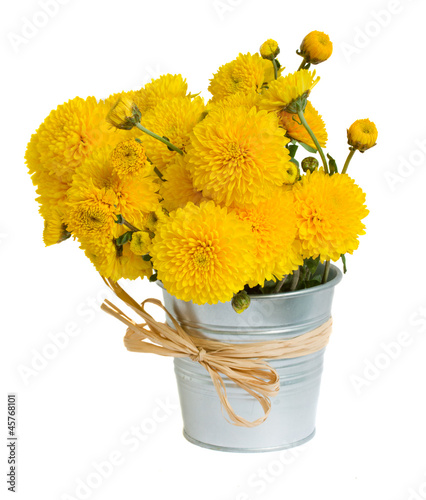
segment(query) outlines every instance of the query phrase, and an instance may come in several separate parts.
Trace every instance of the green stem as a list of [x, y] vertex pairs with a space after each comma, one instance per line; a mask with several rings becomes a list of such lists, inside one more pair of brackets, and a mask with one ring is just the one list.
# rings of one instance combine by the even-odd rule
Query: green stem
[[299, 71], [304, 68], [304, 66], [306, 62], [305, 58], [304, 57], [297, 71]]
[[161, 181], [165, 182], [165, 180], [162, 173], [160, 171], [157, 167], [154, 167], [154, 173], [158, 176]]
[[130, 229], [131, 230], [135, 232], [137, 232], [141, 231], [130, 223], [123, 219], [123, 225], [124, 225]]
[[274, 57], [272, 60], [274, 71], [274, 78], [277, 79], [278, 77], [278, 66], [276, 61]]
[[300, 275], [300, 268], [299, 268], [294, 271], [293, 272], [293, 276], [292, 283], [290, 287], [290, 291], [292, 291], [296, 290], [299, 281]]
[[305, 118], [303, 111], [300, 110], [298, 113], [299, 118], [304, 126], [311, 137], [321, 157], [325, 172], [325, 173], [329, 173], [328, 170], [327, 160], [326, 159], [323, 151], [315, 135], [309, 126]]
[[322, 280], [322, 284], [326, 283], [328, 279], [330, 267], [330, 261], [326, 261], [325, 264], [324, 272]]
[[136, 123], [136, 127], [148, 135], [156, 139], [165, 144], [165, 145], [172, 150], [177, 152], [182, 155], [184, 154], [182, 150], [175, 146], [169, 141], [142, 126], [140, 123]]
[[345, 162], [343, 169], [341, 173], [344, 174], [346, 173], [350, 162], [355, 153], [356, 149], [351, 147], [350, 150], [350, 152]]

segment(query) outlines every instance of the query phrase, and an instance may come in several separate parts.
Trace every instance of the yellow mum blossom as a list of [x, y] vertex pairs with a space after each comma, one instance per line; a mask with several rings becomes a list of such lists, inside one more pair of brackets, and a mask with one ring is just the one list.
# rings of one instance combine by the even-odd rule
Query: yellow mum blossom
[[302, 245], [304, 257], [320, 257], [321, 261], [328, 260], [337, 261], [341, 255], [347, 253], [352, 254], [359, 246], [358, 236], [365, 233], [365, 226], [361, 221], [369, 214], [365, 204], [365, 195], [359, 186], [346, 174], [326, 175], [322, 169], [312, 173], [308, 172], [293, 188], [295, 199], [296, 217], [298, 229], [298, 235]]
[[160, 193], [163, 198], [163, 204], [168, 211], [172, 211], [178, 208], [182, 208], [190, 201], [198, 206], [204, 199], [202, 192], [194, 188], [193, 181], [186, 160], [186, 156], [177, 155], [169, 165], [164, 175], [164, 181], [160, 185]]
[[67, 239], [70, 235], [59, 211], [54, 209], [51, 210], [51, 211], [45, 214], [45, 218], [43, 236], [43, 240], [46, 246], [48, 246], [59, 243]]
[[213, 201], [204, 202], [198, 207], [189, 202], [185, 208], [176, 210], [163, 222], [158, 225], [152, 248], [153, 265], [166, 289], [177, 298], [198, 304], [224, 302], [231, 300], [233, 295], [243, 288], [249, 277], [254, 263], [251, 249], [255, 244], [254, 237], [249, 227], [241, 221], [232, 213], [228, 213], [226, 208], [217, 207]]
[[[63, 181], [62, 178], [52, 174], [49, 171], [41, 161], [38, 149], [38, 144], [40, 140], [39, 133], [32, 135], [31, 139], [27, 147], [25, 158], [34, 186], [38, 186], [36, 192], [40, 196], [36, 199], [40, 205], [39, 210], [44, 219], [54, 211], [62, 217], [65, 211], [67, 192], [69, 187], [68, 183]], [[39, 130], [43, 127], [42, 125]]]
[[236, 210], [238, 217], [250, 227], [256, 239], [256, 245], [254, 249], [254, 254], [256, 265], [249, 282], [249, 286], [264, 285], [265, 280], [280, 280], [284, 275], [289, 274], [304, 262], [301, 256], [295, 252], [295, 240], [297, 233], [296, 217], [292, 192], [278, 189], [271, 198], [253, 207], [247, 208], [240, 208]]
[[[302, 142], [316, 149], [316, 147], [311, 137], [304, 126], [299, 121], [297, 117], [293, 114], [285, 111], [278, 112], [278, 115], [280, 124], [286, 131], [287, 136]], [[310, 101], [308, 101], [304, 113], [304, 115], [309, 126], [318, 140], [321, 147], [325, 147], [328, 137], [324, 121], [317, 111], [312, 105]]]
[[143, 260], [141, 256], [135, 255], [130, 249], [128, 244], [118, 247], [115, 242], [115, 238], [110, 238], [107, 242], [101, 245], [94, 241], [83, 241], [80, 247], [84, 250], [86, 255], [91, 261], [99, 273], [106, 278], [111, 278], [114, 282], [122, 278], [133, 280], [139, 278], [150, 277], [152, 274], [152, 264]]
[[95, 188], [91, 189], [87, 188], [84, 199], [80, 201], [74, 201], [69, 203], [69, 208], [66, 214], [66, 223], [68, 231], [70, 232], [81, 241], [88, 241], [97, 242], [101, 244], [111, 239], [117, 226], [115, 222], [116, 218], [115, 215], [116, 211], [114, 207], [115, 196], [111, 191], [107, 192], [99, 190]]
[[145, 221], [144, 228], [154, 235], [158, 224], [164, 221], [168, 218], [167, 210], [161, 206], [156, 209], [156, 210], [151, 212], [147, 214]]
[[[197, 97], [192, 100], [185, 98], [177, 98], [162, 101], [152, 110], [145, 115], [142, 125], [148, 129], [162, 137], [166, 137], [175, 146], [185, 152], [189, 144], [189, 137], [190, 133], [199, 120], [205, 109], [203, 98]], [[158, 140], [145, 134], [140, 137], [146, 149], [147, 155], [152, 162], [160, 171], [164, 171], [168, 164], [178, 154], [174, 151], [170, 151], [167, 146]]]
[[282, 76], [274, 80], [269, 83], [269, 88], [264, 91], [259, 105], [260, 109], [264, 109], [270, 111], [278, 111], [285, 110], [292, 113], [296, 113], [299, 109], [303, 110], [306, 104], [306, 100], [309, 95], [311, 90], [319, 80], [319, 77], [315, 78], [315, 71], [313, 72], [304, 69], [288, 75], [284, 77]]
[[91, 199], [97, 192], [97, 197], [104, 203], [110, 204], [110, 210], [116, 215], [120, 214], [130, 223], [137, 227], [145, 221], [146, 213], [156, 209], [159, 203], [158, 188], [153, 176], [146, 176], [142, 174], [137, 174], [123, 178], [116, 173], [111, 158], [111, 152], [107, 147], [97, 151], [77, 169], [73, 179], [73, 183], [68, 193], [69, 204], [82, 203]]
[[262, 57], [262, 58], [271, 60], [277, 57], [280, 52], [280, 50], [278, 44], [275, 40], [271, 39], [269, 39], [263, 43], [260, 48], [260, 53]]
[[119, 143], [114, 149], [111, 155], [111, 162], [113, 171], [119, 176], [123, 177], [130, 175], [145, 173], [149, 172], [151, 168], [147, 159], [144, 146], [133, 139], [130, 139]]
[[213, 112], [217, 109], [229, 109], [241, 107], [245, 108], [248, 112], [252, 107], [257, 107], [260, 101], [260, 94], [254, 91], [251, 91], [247, 93], [240, 92], [233, 94], [221, 100], [216, 101], [208, 103], [207, 107], [210, 111], [209, 112]]
[[285, 146], [290, 140], [284, 136], [283, 130], [278, 127], [278, 119], [276, 115], [264, 111], [258, 112], [253, 108], [249, 111], [243, 108], [219, 109], [198, 124], [194, 129], [191, 142], [192, 146], [188, 152], [188, 164], [193, 180], [195, 188], [203, 191], [203, 195], [227, 206], [255, 204], [270, 197], [274, 190], [288, 180], [287, 167], [291, 166], [289, 153]]
[[304, 38], [300, 47], [300, 54], [305, 60], [307, 62], [315, 65], [325, 61], [331, 56], [333, 49], [333, 45], [328, 35], [319, 31], [312, 31]]
[[112, 130], [106, 121], [106, 116], [110, 108], [104, 102], [98, 103], [95, 97], [89, 97], [85, 100], [78, 97], [61, 105], [51, 112], [37, 132], [38, 140], [36, 148], [39, 154], [39, 161], [48, 172], [59, 177], [63, 182], [71, 184], [73, 172], [96, 149], [105, 145], [114, 145], [126, 138], [123, 132]]
[[249, 53], [244, 55], [240, 54], [236, 59], [220, 67], [211, 80], [208, 89], [212, 95], [212, 102], [218, 101], [236, 93], [243, 92], [241, 93], [260, 92], [263, 84], [272, 79], [274, 74], [272, 61], [265, 60], [258, 54], [252, 55]]
[[367, 150], [376, 145], [376, 143], [378, 136], [378, 132], [376, 127], [374, 123], [368, 119], [362, 119], [354, 122], [348, 130], [347, 132], [348, 142], [349, 145], [362, 152]]
[[130, 243], [130, 249], [135, 255], [139, 255], [141, 256], [149, 253], [152, 241], [149, 235], [146, 231], [139, 231], [132, 234], [132, 239]]
[[143, 115], [157, 106], [160, 102], [178, 97], [187, 97], [188, 84], [181, 74], [174, 75], [166, 74], [154, 79], [144, 87], [138, 91], [132, 92], [132, 98], [135, 103]]

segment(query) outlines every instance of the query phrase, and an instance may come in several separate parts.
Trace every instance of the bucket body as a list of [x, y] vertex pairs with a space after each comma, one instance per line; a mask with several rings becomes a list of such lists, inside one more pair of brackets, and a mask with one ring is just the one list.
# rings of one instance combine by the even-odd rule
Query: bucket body
[[[253, 428], [246, 428], [233, 425], [226, 420], [226, 412], [222, 411], [220, 401], [208, 372], [198, 363], [188, 358], [175, 358], [174, 363], [186, 439], [199, 446], [228, 452], [261, 452], [281, 450], [299, 445], [311, 439], [315, 433], [315, 422], [325, 348], [315, 353], [291, 359], [273, 360], [268, 362], [277, 372], [280, 379], [280, 389], [278, 395], [271, 399], [272, 409], [265, 422]], [[331, 265], [328, 283], [309, 289], [272, 295], [252, 295], [250, 307], [241, 314], [235, 313], [230, 302], [211, 305], [199, 305], [177, 299], [163, 288], [164, 304], [167, 309], [188, 333], [195, 336], [237, 344], [289, 339], [305, 333], [318, 327], [330, 318], [334, 288], [341, 280], [342, 274], [337, 267]], [[237, 414], [251, 421], [263, 416], [263, 411], [259, 403], [245, 391], [223, 375], [229, 402]]]

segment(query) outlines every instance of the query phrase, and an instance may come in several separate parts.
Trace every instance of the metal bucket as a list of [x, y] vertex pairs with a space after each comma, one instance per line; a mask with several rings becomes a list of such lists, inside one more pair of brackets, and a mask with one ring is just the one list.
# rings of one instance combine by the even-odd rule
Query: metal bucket
[[[296, 358], [268, 361], [280, 376], [280, 390], [278, 395], [271, 399], [272, 405], [271, 413], [265, 422], [254, 428], [246, 428], [233, 425], [226, 420], [213, 384], [206, 370], [198, 363], [186, 358], [176, 358], [174, 363], [186, 439], [199, 446], [222, 451], [235, 452], [261, 452], [281, 450], [303, 444], [314, 436], [317, 403], [319, 395], [324, 353], [324, 349], [313, 354]], [[328, 283], [309, 289], [272, 295], [251, 295], [251, 306], [241, 314], [234, 313], [230, 302], [211, 305], [199, 305], [176, 299], [163, 288], [164, 302], [166, 308], [191, 335], [233, 343], [245, 343], [292, 338], [318, 327], [330, 318], [334, 288], [343, 276], [337, 267], [331, 265]], [[263, 412], [258, 402], [241, 388], [224, 376], [229, 401], [236, 413], [251, 421], [263, 416]]]

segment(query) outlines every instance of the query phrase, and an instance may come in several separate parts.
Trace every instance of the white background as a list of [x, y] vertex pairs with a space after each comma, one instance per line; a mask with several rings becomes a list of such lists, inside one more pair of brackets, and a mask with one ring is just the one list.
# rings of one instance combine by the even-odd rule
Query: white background
[[[39, 0], [2, 1], [0, 9], [2, 59], [0, 216], [2, 384], [0, 407], [1, 467], [0, 493], [13, 497], [6, 489], [6, 392], [18, 392], [19, 472], [17, 499], [31, 500], [172, 498], [181, 495], [188, 499], [231, 500], [288, 498], [295, 500], [318, 498], [354, 500], [402, 500], [426, 498], [426, 417], [425, 394], [426, 377], [425, 223], [426, 142], [424, 85], [424, 38], [426, 7], [424, 0], [299, 1], [215, 0], [164, 1], [56, 0], [47, 18]], [[208, 80], [218, 67], [242, 52], [255, 52], [266, 38], [275, 38], [281, 45], [280, 62], [293, 72], [301, 62], [295, 52], [306, 33], [315, 29], [327, 32], [335, 43], [333, 57], [316, 69], [322, 78], [311, 98], [325, 119], [330, 137], [328, 151], [342, 164], [347, 153], [346, 129], [355, 119], [369, 117], [378, 125], [379, 145], [363, 155], [357, 153], [349, 171], [366, 192], [370, 213], [366, 221], [367, 231], [356, 254], [348, 260], [349, 272], [336, 291], [334, 306], [334, 332], [327, 354], [314, 441], [293, 452], [245, 455], [221, 453], [195, 447], [184, 440], [171, 359], [128, 353], [122, 345], [123, 326], [99, 310], [105, 289], [100, 278], [73, 241], [45, 249], [42, 240], [43, 221], [38, 215], [34, 191], [23, 160], [27, 141], [52, 108], [77, 95], [103, 98], [114, 92], [139, 88], [151, 79], [165, 73], [181, 73], [188, 79], [190, 91], [207, 93]], [[156, 414], [168, 417], [148, 429], [154, 431], [137, 447], [122, 443], [133, 427], [144, 425]], [[77, 485], [90, 483], [97, 464], [118, 456], [122, 459], [96, 489], [78, 490]], [[127, 286], [140, 299], [160, 295], [157, 286], [138, 281]], [[410, 341], [390, 360], [384, 347], [400, 339], [402, 331]], [[68, 346], [51, 353], [52, 336], [68, 331]], [[174, 408], [159, 413], [158, 402]], [[27, 22], [39, 24], [32, 33]], [[43, 351], [53, 359], [41, 361]]]

